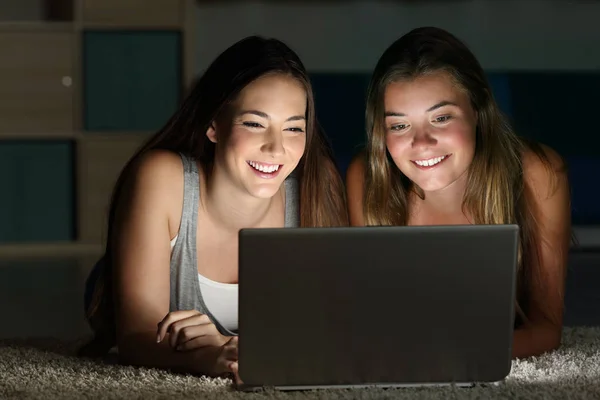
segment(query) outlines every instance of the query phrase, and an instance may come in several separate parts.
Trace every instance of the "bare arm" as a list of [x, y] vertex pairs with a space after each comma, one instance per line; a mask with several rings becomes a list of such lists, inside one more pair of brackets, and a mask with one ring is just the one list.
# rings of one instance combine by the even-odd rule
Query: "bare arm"
[[194, 351], [178, 352], [169, 345], [169, 341], [157, 342], [158, 323], [169, 313], [170, 283], [170, 238], [176, 233], [181, 215], [183, 188], [183, 171], [180, 157], [175, 154], [161, 151], [148, 154], [132, 173], [118, 204], [115, 224], [113, 270], [117, 340], [121, 362], [129, 364], [170, 369], [200, 374], [208, 374], [220, 350], [215, 347], [208, 347]]
[[350, 226], [364, 226], [363, 202], [366, 165], [365, 160], [365, 153], [362, 151], [353, 158], [346, 172], [346, 182], [347, 198], [350, 221]]
[[562, 332], [564, 292], [571, 230], [570, 211], [570, 198], [568, 180], [561, 161], [557, 154], [550, 149], [544, 148], [551, 162], [551, 168], [557, 175], [553, 183], [550, 174], [538, 157], [532, 154], [526, 154], [524, 160], [524, 176], [527, 189], [533, 205], [533, 213], [538, 223], [539, 251], [539, 265], [529, 265], [528, 268], [536, 268], [538, 279], [533, 280], [529, 287], [531, 302], [528, 314], [529, 322], [514, 332], [513, 357], [522, 358], [541, 354], [559, 348]]

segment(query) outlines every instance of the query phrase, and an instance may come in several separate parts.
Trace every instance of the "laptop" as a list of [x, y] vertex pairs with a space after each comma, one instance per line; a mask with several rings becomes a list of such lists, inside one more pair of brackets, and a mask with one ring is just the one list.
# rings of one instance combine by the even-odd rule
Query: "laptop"
[[448, 385], [469, 386], [480, 383], [499, 383], [510, 373], [515, 310], [516, 276], [519, 230], [518, 225], [452, 225], [454, 226], [311, 228], [278, 228], [244, 229], [239, 232], [239, 375], [244, 384], [237, 387], [242, 390], [257, 390], [268, 388], [291, 390], [338, 388]]

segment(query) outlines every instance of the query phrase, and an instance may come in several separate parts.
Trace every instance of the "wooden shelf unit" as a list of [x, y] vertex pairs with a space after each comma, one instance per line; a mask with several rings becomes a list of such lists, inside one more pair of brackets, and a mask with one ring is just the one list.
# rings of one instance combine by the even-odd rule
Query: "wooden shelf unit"
[[[72, 147], [71, 177], [62, 179], [71, 179], [73, 200], [70, 210], [72, 214], [72, 234], [70, 238], [48, 236], [44, 240], [22, 233], [26, 228], [32, 230], [35, 222], [17, 227], [19, 215], [25, 215], [29, 211], [18, 207], [20, 197], [13, 191], [13, 200], [0, 201], [0, 258], [62, 255], [98, 252], [104, 245], [107, 207], [115, 180], [122, 167], [137, 148], [166, 121], [195, 77], [194, 52], [194, 24], [196, 13], [194, 0], [38, 0], [35, 10], [21, 10], [13, 20], [0, 20], [0, 158], [4, 147], [19, 146], [24, 161], [44, 156], [39, 146], [58, 144]], [[0, 186], [9, 193], [19, 179], [29, 179], [27, 187], [37, 187], [35, 175], [45, 164], [38, 162], [41, 167], [9, 171], [18, 164], [0, 160]], [[2, 216], [17, 214], [14, 232], [21, 232], [19, 237], [11, 237], [10, 227], [2, 230]], [[42, 208], [46, 193], [50, 197], [54, 194], [52, 188], [37, 194]], [[152, 102], [165, 92], [170, 102]], [[36, 146], [36, 154], [28, 150]], [[155, 70], [147, 72], [155, 64]]]

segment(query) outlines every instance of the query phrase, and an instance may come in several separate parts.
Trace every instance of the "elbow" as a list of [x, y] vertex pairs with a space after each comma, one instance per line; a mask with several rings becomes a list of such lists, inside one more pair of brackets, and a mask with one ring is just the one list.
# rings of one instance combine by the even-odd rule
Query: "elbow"
[[557, 350], [559, 349], [561, 344], [562, 338], [562, 329], [558, 328], [553, 328], [548, 333], [546, 347], [546, 352]]
[[553, 351], [559, 349], [562, 339], [562, 325], [554, 323], [547, 323], [540, 327], [540, 331], [539, 336], [540, 340], [544, 345], [544, 352]]
[[560, 340], [548, 339], [538, 345], [537, 347], [537, 351], [534, 352], [533, 356], [538, 356], [558, 350], [560, 347]]
[[559, 349], [561, 344], [562, 336], [562, 330], [558, 327], [551, 326], [545, 329], [540, 341], [543, 343], [541, 347], [541, 353], [546, 353], [554, 351]]
[[130, 343], [129, 341], [123, 338], [119, 338], [117, 342], [118, 356], [118, 360], [119, 364], [125, 365], [138, 366], [143, 366], [144, 363], [140, 360], [139, 353]]
[[548, 341], [549, 342], [540, 343], [536, 346], [534, 345], [529, 351], [522, 354], [518, 355], [519, 358], [538, 357], [548, 353], [552, 353], [560, 348], [560, 342]]
[[546, 353], [552, 352], [560, 348], [562, 337], [562, 331], [560, 327], [546, 325], [544, 326], [531, 326], [519, 329], [515, 333], [513, 347], [513, 358], [526, 358], [534, 356], [539, 356]]
[[120, 364], [134, 366], [147, 366], [149, 361], [148, 359], [152, 352], [152, 347], [149, 345], [147, 335], [137, 334], [131, 334], [127, 335], [121, 335], [117, 337], [118, 360]]

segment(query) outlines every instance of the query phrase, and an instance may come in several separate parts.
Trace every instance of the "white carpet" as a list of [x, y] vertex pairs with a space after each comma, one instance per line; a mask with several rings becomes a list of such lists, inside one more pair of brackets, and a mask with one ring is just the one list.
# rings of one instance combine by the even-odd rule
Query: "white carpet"
[[285, 392], [240, 393], [232, 389], [230, 380], [210, 379], [174, 374], [164, 371], [99, 363], [75, 358], [73, 354], [76, 344], [52, 340], [0, 341], [0, 398], [70, 399], [92, 398], [109, 399], [125, 398], [166, 399], [192, 398], [197, 399], [335, 399], [489, 399], [600, 399], [600, 328], [566, 328], [562, 347], [557, 351], [534, 359], [514, 361], [511, 373], [505, 382], [497, 386], [479, 386], [471, 388], [374, 389]]

